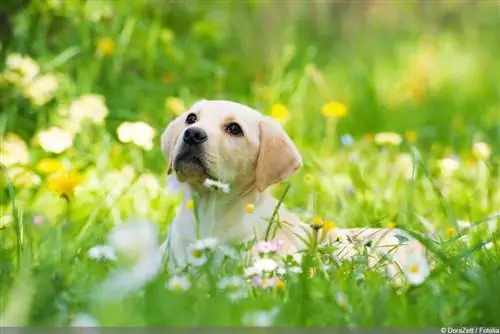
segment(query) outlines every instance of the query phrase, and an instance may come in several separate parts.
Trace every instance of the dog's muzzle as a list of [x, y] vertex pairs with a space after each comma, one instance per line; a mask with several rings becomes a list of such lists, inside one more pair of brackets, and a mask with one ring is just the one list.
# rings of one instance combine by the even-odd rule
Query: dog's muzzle
[[206, 131], [198, 127], [190, 127], [183, 132], [182, 143], [174, 161], [174, 169], [180, 181], [200, 180], [201, 182], [208, 174], [207, 167], [205, 161], [205, 152], [203, 143], [207, 141], [208, 137]]

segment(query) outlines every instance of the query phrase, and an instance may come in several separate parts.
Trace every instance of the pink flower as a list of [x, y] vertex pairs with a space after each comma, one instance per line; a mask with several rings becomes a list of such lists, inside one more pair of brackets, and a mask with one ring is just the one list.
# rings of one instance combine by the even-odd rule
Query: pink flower
[[274, 240], [270, 241], [261, 241], [257, 243], [254, 247], [254, 251], [258, 253], [260, 255], [279, 253], [283, 250], [284, 244], [285, 243], [281, 240]]
[[44, 221], [44, 220], [43, 216], [42, 216], [38, 214], [37, 214], [33, 216], [32, 221], [33, 219], [33, 224], [37, 225], [41, 225]]
[[255, 287], [260, 287], [265, 289], [275, 287], [281, 280], [277, 277], [264, 278], [264, 277], [257, 275], [252, 278], [250, 284]]

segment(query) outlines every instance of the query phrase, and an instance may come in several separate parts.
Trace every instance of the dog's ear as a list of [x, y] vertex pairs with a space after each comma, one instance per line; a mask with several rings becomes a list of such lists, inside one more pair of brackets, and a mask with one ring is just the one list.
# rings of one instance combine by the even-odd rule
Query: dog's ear
[[173, 167], [173, 155], [176, 143], [179, 136], [182, 131], [184, 122], [182, 116], [180, 116], [170, 122], [166, 129], [161, 136], [161, 148], [164, 154], [168, 161], [167, 174], [171, 174]]
[[256, 172], [256, 185], [258, 190], [262, 192], [270, 186], [280, 182], [289, 177], [302, 166], [302, 158], [296, 147], [284, 130], [279, 124], [269, 117], [264, 117], [260, 123], [260, 146], [257, 159]]

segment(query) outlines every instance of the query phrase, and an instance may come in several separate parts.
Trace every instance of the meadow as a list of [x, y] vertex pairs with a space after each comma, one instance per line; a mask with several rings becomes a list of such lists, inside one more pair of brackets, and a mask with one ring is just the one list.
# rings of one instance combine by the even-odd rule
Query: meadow
[[[217, 326], [390, 327], [500, 326], [500, 117], [499, 6], [493, 1], [385, 1], [333, 2], [269, 1], [227, 2], [114, 1], [96, 0], [81, 1], [31, 0], [19, 7], [15, 1], [0, 5], [2, 17], [9, 18], [1, 26], [0, 60], [0, 326]], [[410, 271], [413, 278], [396, 286], [383, 274], [368, 267], [364, 255], [340, 262], [331, 257], [331, 248], [318, 244], [299, 259], [264, 253], [282, 264], [270, 276], [259, 281], [247, 279], [249, 264], [241, 252], [252, 245], [219, 245], [208, 239], [199, 246], [204, 255], [185, 273], [169, 273], [157, 254], [182, 198], [175, 180], [168, 176], [159, 138], [167, 123], [199, 99], [227, 99], [250, 105], [280, 122], [300, 149], [305, 165], [291, 180], [272, 188], [277, 198], [287, 190], [284, 203], [305, 221], [324, 229], [370, 226], [407, 229], [427, 245], [435, 261], [435, 269], [428, 273], [424, 262]]]

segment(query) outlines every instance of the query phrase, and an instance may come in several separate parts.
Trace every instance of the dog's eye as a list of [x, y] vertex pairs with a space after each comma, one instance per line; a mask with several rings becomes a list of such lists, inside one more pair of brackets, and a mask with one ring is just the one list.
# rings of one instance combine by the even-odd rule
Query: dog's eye
[[231, 123], [226, 126], [226, 132], [234, 136], [242, 136], [243, 134], [243, 132], [239, 124], [235, 123]]
[[197, 120], [197, 115], [193, 113], [190, 113], [187, 117], [185, 122], [187, 123], [185, 124], [194, 124]]

